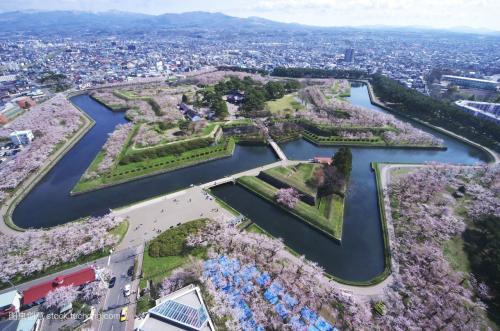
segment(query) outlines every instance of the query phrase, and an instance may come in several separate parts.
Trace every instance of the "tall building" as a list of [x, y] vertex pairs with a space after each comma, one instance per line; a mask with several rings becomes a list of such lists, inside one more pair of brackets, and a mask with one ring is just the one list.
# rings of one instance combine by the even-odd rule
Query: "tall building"
[[344, 53], [344, 61], [347, 62], [353, 62], [354, 60], [354, 49], [352, 48], [347, 48]]

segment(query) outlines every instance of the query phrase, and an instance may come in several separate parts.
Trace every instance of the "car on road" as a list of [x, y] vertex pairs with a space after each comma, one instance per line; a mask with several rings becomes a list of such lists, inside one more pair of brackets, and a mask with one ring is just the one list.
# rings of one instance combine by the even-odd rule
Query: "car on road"
[[122, 308], [120, 315], [120, 322], [126, 321], [127, 317], [128, 309], [128, 307], [123, 307], [125, 308]]
[[130, 266], [127, 272], [127, 275], [131, 277], [133, 276], [134, 272], [134, 266]]
[[113, 288], [115, 284], [116, 280], [116, 277], [112, 277], [109, 282], [109, 288]]
[[130, 284], [126, 284], [123, 290], [124, 294], [125, 298], [126, 297], [130, 296], [131, 292], [131, 286]]

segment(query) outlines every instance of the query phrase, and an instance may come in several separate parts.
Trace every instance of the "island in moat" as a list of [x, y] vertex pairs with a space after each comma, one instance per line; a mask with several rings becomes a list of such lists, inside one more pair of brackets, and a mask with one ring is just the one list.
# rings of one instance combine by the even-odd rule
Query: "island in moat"
[[426, 133], [396, 119], [390, 115], [376, 113], [353, 105], [342, 99], [350, 94], [350, 83], [346, 80], [323, 79], [311, 80], [277, 79], [239, 72], [219, 71], [192, 77], [188, 80], [175, 83], [161, 83], [103, 88], [91, 92], [91, 97], [114, 110], [123, 111], [130, 122], [117, 127], [71, 193], [76, 194], [190, 166], [232, 155], [235, 144], [267, 144], [272, 141], [281, 142], [302, 138], [319, 145], [375, 146], [438, 149], [444, 148], [443, 142]]
[[[380, 221], [373, 226], [383, 233], [383, 272], [376, 271], [376, 277], [358, 281], [336, 277], [317, 255], [305, 255], [291, 237], [280, 238], [279, 232], [268, 231], [262, 220], [247, 219], [215, 191], [224, 183], [241, 190], [290, 217], [282, 227], [309, 227], [308, 238], [320, 249], [337, 245], [343, 238], [343, 219], [350, 183], [369, 185], [352, 176], [353, 157], [372, 147], [416, 148], [417, 155], [427, 149], [434, 153], [445, 152], [444, 141], [386, 114], [374, 112], [353, 105], [346, 101], [351, 89], [347, 80], [274, 78], [224, 71], [195, 76], [183, 81], [105, 87], [90, 92], [92, 98], [118, 112], [124, 112], [129, 121], [117, 126], [73, 190], [74, 199], [138, 181], [146, 177], [231, 157], [237, 144], [270, 145], [281, 160], [207, 183], [112, 211], [110, 215], [88, 218], [49, 229], [29, 230], [17, 236], [2, 234], [4, 251], [17, 253], [1, 255], [3, 263], [9, 266], [1, 276], [20, 282], [105, 256], [115, 247], [120, 250], [114, 257], [139, 256], [127, 269], [132, 276], [138, 267], [143, 278], [134, 285], [142, 294], [137, 303], [137, 313], [150, 311], [159, 296], [167, 296], [192, 283], [201, 288], [215, 325], [222, 328], [233, 323], [249, 328], [292, 323], [299, 329], [308, 326], [358, 328], [373, 322], [380, 328], [399, 326], [398, 314], [408, 314], [408, 308], [398, 306], [408, 292], [418, 300], [429, 302], [431, 308], [421, 306], [420, 310], [430, 315], [439, 304], [438, 297], [444, 297], [461, 315], [450, 323], [445, 311], [437, 313], [434, 320], [444, 326], [484, 325], [485, 316], [476, 297], [484, 285], [471, 278], [460, 281], [458, 270], [469, 268], [459, 236], [469, 225], [463, 218], [472, 217], [484, 227], [483, 212], [493, 209], [498, 198], [489, 191], [498, 176], [498, 168], [488, 166], [460, 167], [434, 165], [417, 172], [418, 166], [408, 166], [410, 175], [398, 168], [394, 183], [387, 184], [389, 171], [374, 164]], [[70, 131], [55, 137], [46, 134], [44, 123], [32, 146], [43, 143], [55, 149], [31, 149], [41, 158], [51, 156], [59, 144], [83, 127], [82, 119], [65, 98], [55, 100], [62, 120], [49, 122], [52, 130], [71, 122]], [[74, 302], [90, 305], [104, 295], [102, 284], [95, 282], [79, 291], [69, 285], [48, 294], [44, 309], [57, 310], [61, 303], [55, 296], [64, 294]], [[432, 293], [415, 292], [416, 285], [423, 280], [437, 285], [443, 272], [451, 276], [441, 285], [455, 288], [456, 296], [440, 289]], [[305, 144], [309, 156], [312, 151], [317, 155], [293, 161], [287, 158], [285, 141]], [[106, 268], [94, 268], [90, 272], [109, 282], [114, 282]], [[49, 253], [18, 266], [17, 261], [35, 256], [40, 246]], [[38, 114], [34, 109], [17, 126], [35, 121]], [[414, 325], [425, 327], [426, 323], [416, 315], [407, 315]], [[426, 262], [429, 251], [438, 257], [438, 268]], [[492, 282], [477, 260], [473, 263], [485, 281]], [[22, 168], [22, 153], [17, 170], [28, 177], [32, 168]], [[389, 287], [405, 276], [405, 285], [398, 288]], [[401, 270], [391, 270], [391, 257], [396, 259]], [[421, 210], [412, 209], [410, 201], [419, 199]], [[339, 257], [338, 264], [347, 260], [336, 251], [324, 250]], [[231, 318], [242, 314], [251, 315], [237, 322]], [[430, 222], [430, 215], [440, 218], [441, 222]], [[456, 263], [451, 270], [446, 264], [447, 259]], [[464, 306], [463, 301], [474, 296], [474, 301]], [[471, 229], [474, 235], [483, 235], [482, 230]], [[358, 262], [356, 252], [352, 252], [353, 265]], [[443, 198], [453, 210], [443, 208]], [[341, 145], [334, 150], [323, 147], [332, 145]], [[428, 155], [422, 154], [419, 160], [427, 160]], [[471, 247], [470, 255], [480, 248]], [[374, 175], [365, 167], [372, 181]], [[92, 241], [85, 244], [90, 232]], [[356, 177], [366, 175], [357, 170]], [[433, 175], [441, 179], [433, 183]], [[395, 240], [391, 231], [398, 231]], [[48, 238], [57, 238], [56, 244]], [[348, 246], [354, 241], [349, 237]]]

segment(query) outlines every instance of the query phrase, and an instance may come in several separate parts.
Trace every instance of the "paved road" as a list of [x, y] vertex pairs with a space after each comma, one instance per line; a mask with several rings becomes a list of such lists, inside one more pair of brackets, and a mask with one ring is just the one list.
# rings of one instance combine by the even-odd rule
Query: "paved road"
[[128, 269], [134, 266], [134, 261], [137, 251], [137, 247], [131, 247], [117, 252], [111, 256], [109, 267], [116, 278], [116, 282], [113, 288], [109, 290], [104, 300], [102, 314], [98, 329], [105, 331], [125, 330], [127, 323], [133, 323], [133, 318], [129, 318], [126, 322], [120, 322], [119, 317], [122, 308], [128, 305], [134, 294], [128, 297], [125, 297], [123, 291], [125, 285], [132, 284], [132, 277], [127, 275]]

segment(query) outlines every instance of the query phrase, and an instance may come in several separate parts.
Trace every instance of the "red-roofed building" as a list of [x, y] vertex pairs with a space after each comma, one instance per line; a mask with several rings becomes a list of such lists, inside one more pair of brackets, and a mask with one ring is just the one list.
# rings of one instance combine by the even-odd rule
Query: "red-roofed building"
[[333, 159], [329, 157], [323, 157], [316, 156], [313, 160], [314, 163], [326, 164], [331, 165], [333, 163]]
[[36, 102], [32, 99], [28, 97], [26, 97], [16, 101], [18, 105], [21, 109], [31, 108], [35, 106], [36, 106]]
[[9, 122], [8, 118], [2, 114], [0, 114], [0, 123], [1, 125], [5, 124]]
[[68, 286], [74, 286], [78, 287], [94, 281], [96, 280], [95, 269], [88, 267], [81, 270], [69, 274], [56, 277], [55, 279], [38, 284], [29, 288], [23, 292], [23, 306], [31, 305], [39, 302], [46, 297], [48, 293], [55, 289], [59, 287]]

